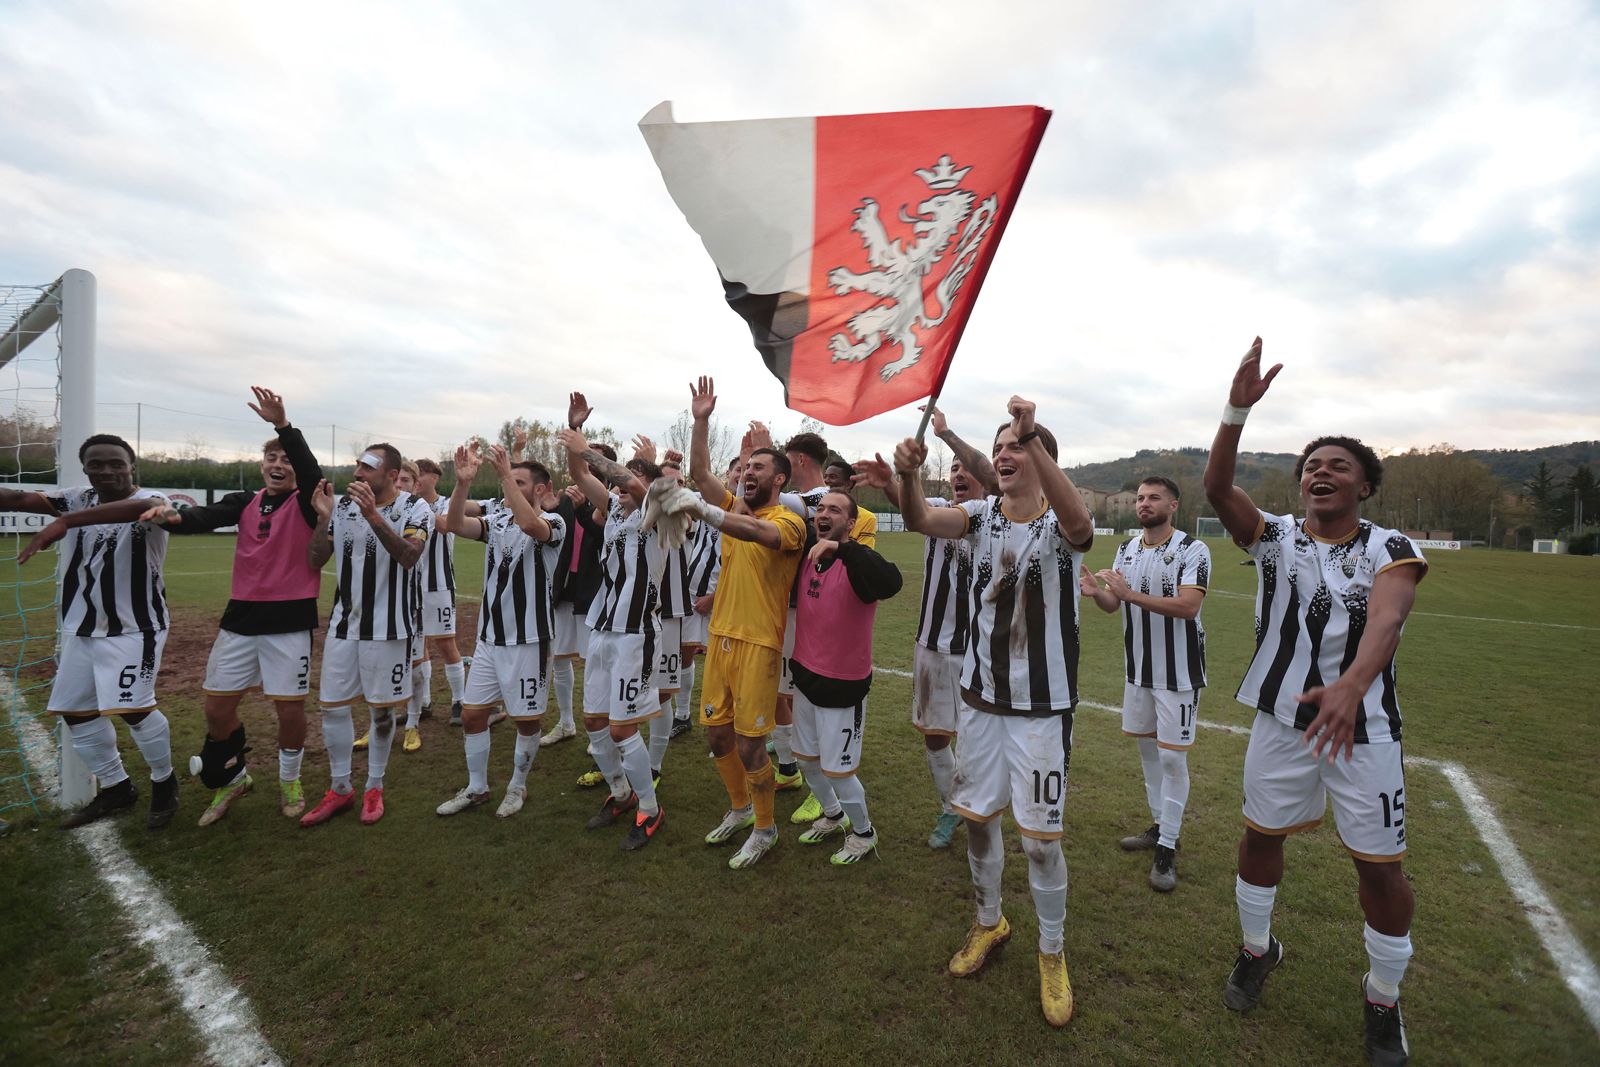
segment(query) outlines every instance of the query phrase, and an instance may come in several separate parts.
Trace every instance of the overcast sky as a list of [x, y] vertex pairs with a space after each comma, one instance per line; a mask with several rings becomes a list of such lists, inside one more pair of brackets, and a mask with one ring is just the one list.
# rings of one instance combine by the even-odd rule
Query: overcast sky
[[[945, 406], [955, 427], [986, 437], [1013, 391], [1035, 400], [1070, 464], [1210, 441], [1233, 366], [1256, 333], [1287, 367], [1246, 431], [1246, 448], [1294, 450], [1316, 432], [1353, 432], [1381, 448], [1531, 446], [1600, 437], [1600, 6], [1590, 3], [1114, 4], [796, 4], [246, 3], [93, 4], [7, 0], [0, 17], [0, 282], [46, 282], [73, 265], [98, 275], [100, 426], [133, 437], [133, 401], [228, 418], [144, 412], [144, 447], [176, 449], [193, 433], [224, 457], [255, 449], [262, 433], [242, 403], [250, 382], [277, 387], [324, 454], [329, 422], [428, 454], [513, 416], [560, 418], [569, 389], [586, 390], [600, 423], [658, 435], [686, 405], [692, 375], [716, 374], [724, 418], [798, 427], [723, 296], [708, 256], [668, 196], [635, 123], [658, 100], [673, 99], [680, 122], [1031, 103], [1056, 112], [946, 384]], [[846, 455], [887, 447], [916, 426], [911, 408], [829, 434]]]

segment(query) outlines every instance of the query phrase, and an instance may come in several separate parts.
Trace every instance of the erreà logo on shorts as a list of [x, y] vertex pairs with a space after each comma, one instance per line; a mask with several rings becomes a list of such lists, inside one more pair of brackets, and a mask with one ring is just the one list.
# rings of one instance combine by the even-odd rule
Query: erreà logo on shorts
[[1056, 808], [1052, 808], [1047, 811], [1047, 821], [1052, 824], [1059, 824], [1061, 819], [1061, 814], [1060, 810]]

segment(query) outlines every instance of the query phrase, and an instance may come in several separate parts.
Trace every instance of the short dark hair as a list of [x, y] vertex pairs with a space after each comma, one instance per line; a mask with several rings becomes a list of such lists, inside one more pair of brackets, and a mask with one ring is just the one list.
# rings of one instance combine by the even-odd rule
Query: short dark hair
[[784, 453], [797, 452], [811, 458], [821, 467], [826, 463], [828, 456], [828, 448], [824, 439], [818, 434], [811, 432], [803, 432], [790, 437], [783, 447]]
[[597, 452], [613, 462], [617, 461], [617, 454], [614, 448], [610, 445], [603, 442], [591, 442], [590, 447]]
[[1139, 483], [1140, 486], [1149, 485], [1160, 485], [1170, 493], [1173, 499], [1181, 499], [1181, 491], [1177, 483], [1167, 477], [1156, 475], [1149, 475], [1142, 478]]
[[854, 476], [854, 468], [852, 464], [840, 457], [836, 456], [825, 465], [824, 470], [831, 470], [837, 467], [843, 469], [848, 477]]
[[648, 484], [662, 477], [661, 468], [654, 463], [639, 457], [635, 457], [627, 462], [624, 466], [642, 479]]
[[845, 496], [849, 504], [848, 511], [849, 520], [853, 528], [858, 519], [859, 513], [859, 507], [853, 495], [843, 490], [830, 489], [825, 495], [840, 495]]
[[535, 485], [544, 485], [551, 484], [552, 477], [548, 469], [542, 464], [536, 461], [520, 461], [512, 464], [512, 469], [521, 469], [529, 472]]
[[740, 457], [737, 455], [730, 459], [725, 470], [730, 473], [740, 464]]
[[418, 470], [422, 473], [430, 474], [438, 476], [442, 476], [443, 472], [442, 468], [438, 462], [426, 457], [422, 457], [415, 461]]
[[403, 462], [402, 453], [394, 446], [385, 442], [381, 442], [368, 445], [362, 453], [378, 453], [384, 458], [384, 468], [394, 470], [399, 470]]
[[[1058, 461], [1059, 457], [1056, 439], [1051, 431], [1043, 425], [1036, 423], [1034, 428], [1049, 457], [1054, 461]], [[998, 438], [1000, 433], [1011, 428], [1012, 423], [1008, 421], [998, 427], [991, 450], [992, 455], [998, 446]]]
[[278, 451], [284, 451], [280, 438], [274, 437], [264, 442], [262, 446], [262, 451], [264, 457], [268, 452]]
[[1363, 468], [1364, 477], [1375, 493], [1381, 484], [1383, 469], [1382, 462], [1374, 450], [1356, 438], [1338, 435], [1327, 435], [1316, 438], [1306, 445], [1295, 462], [1293, 475], [1297, 483], [1302, 476], [1306, 462], [1312, 453], [1323, 447], [1332, 446], [1342, 448], [1354, 455]]
[[84, 440], [78, 452], [79, 462], [83, 462], [89, 448], [99, 445], [114, 445], [120, 447], [128, 454], [130, 465], [137, 466], [137, 457], [132, 447], [122, 437], [111, 434], [94, 434]]
[[760, 448], [752, 451], [751, 456], [764, 455], [772, 457], [775, 471], [783, 476], [786, 486], [792, 477], [792, 465], [785, 454], [772, 448]]

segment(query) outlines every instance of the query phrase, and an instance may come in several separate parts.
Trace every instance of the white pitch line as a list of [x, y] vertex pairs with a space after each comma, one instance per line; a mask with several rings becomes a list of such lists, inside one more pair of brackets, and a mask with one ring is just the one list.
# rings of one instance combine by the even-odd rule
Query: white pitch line
[[[1412, 610], [1408, 615], [1467, 621], [1477, 621], [1493, 623], [1593, 632], [1600, 632], [1600, 627], [1589, 626], [1577, 624], [1565, 624], [1528, 620], [1519, 620], [1495, 617], [1472, 616]], [[1222, 590], [1212, 590], [1210, 595], [1227, 598], [1255, 600], [1255, 595]]]
[[[111, 823], [100, 822], [73, 832], [71, 837], [88, 851], [99, 878], [103, 881], [132, 931], [134, 941], [148, 949], [166, 971], [169, 982], [206, 1046], [207, 1059], [221, 1067], [281, 1067], [282, 1063], [260, 1031], [248, 1000], [215, 963], [209, 952], [169, 903], [152, 877], [129, 856]], [[21, 713], [19, 700], [9, 678], [0, 673], [0, 696], [9, 702], [33, 774], [48, 782], [54, 777], [55, 749], [47, 730], [34, 719]]]
[[[1466, 769], [1457, 763], [1407, 755], [1406, 764], [1438, 770], [1457, 793], [1478, 834], [1499, 866], [1504, 880], [1523, 909], [1531, 926], [1596, 1032], [1600, 1035], [1600, 972], [1525, 860], [1491, 806]], [[1199, 719], [1201, 727], [1239, 735], [1249, 735], [1251, 728]], [[1120, 714], [1121, 707], [1080, 699], [1079, 705]], [[909, 679], [912, 673], [888, 667], [875, 667], [876, 672]]]

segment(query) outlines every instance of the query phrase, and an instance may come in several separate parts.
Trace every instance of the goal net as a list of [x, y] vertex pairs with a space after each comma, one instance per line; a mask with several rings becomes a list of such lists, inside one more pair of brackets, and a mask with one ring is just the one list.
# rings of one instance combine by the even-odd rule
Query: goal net
[[1195, 520], [1195, 536], [1201, 538], [1218, 538], [1226, 536], [1226, 532], [1220, 519], [1213, 516], [1198, 516]]
[[[79, 481], [73, 448], [92, 432], [95, 279], [88, 271], [73, 270], [45, 285], [0, 285], [0, 487], [17, 490], [43, 490]], [[68, 806], [83, 802], [93, 791], [89, 776], [67, 747], [53, 745], [44, 709], [54, 670], [57, 639], [58, 572], [48, 554], [19, 567], [17, 553], [45, 523], [45, 516], [0, 511], [0, 819], [16, 816], [22, 808], [38, 814], [42, 803], [53, 801]]]

